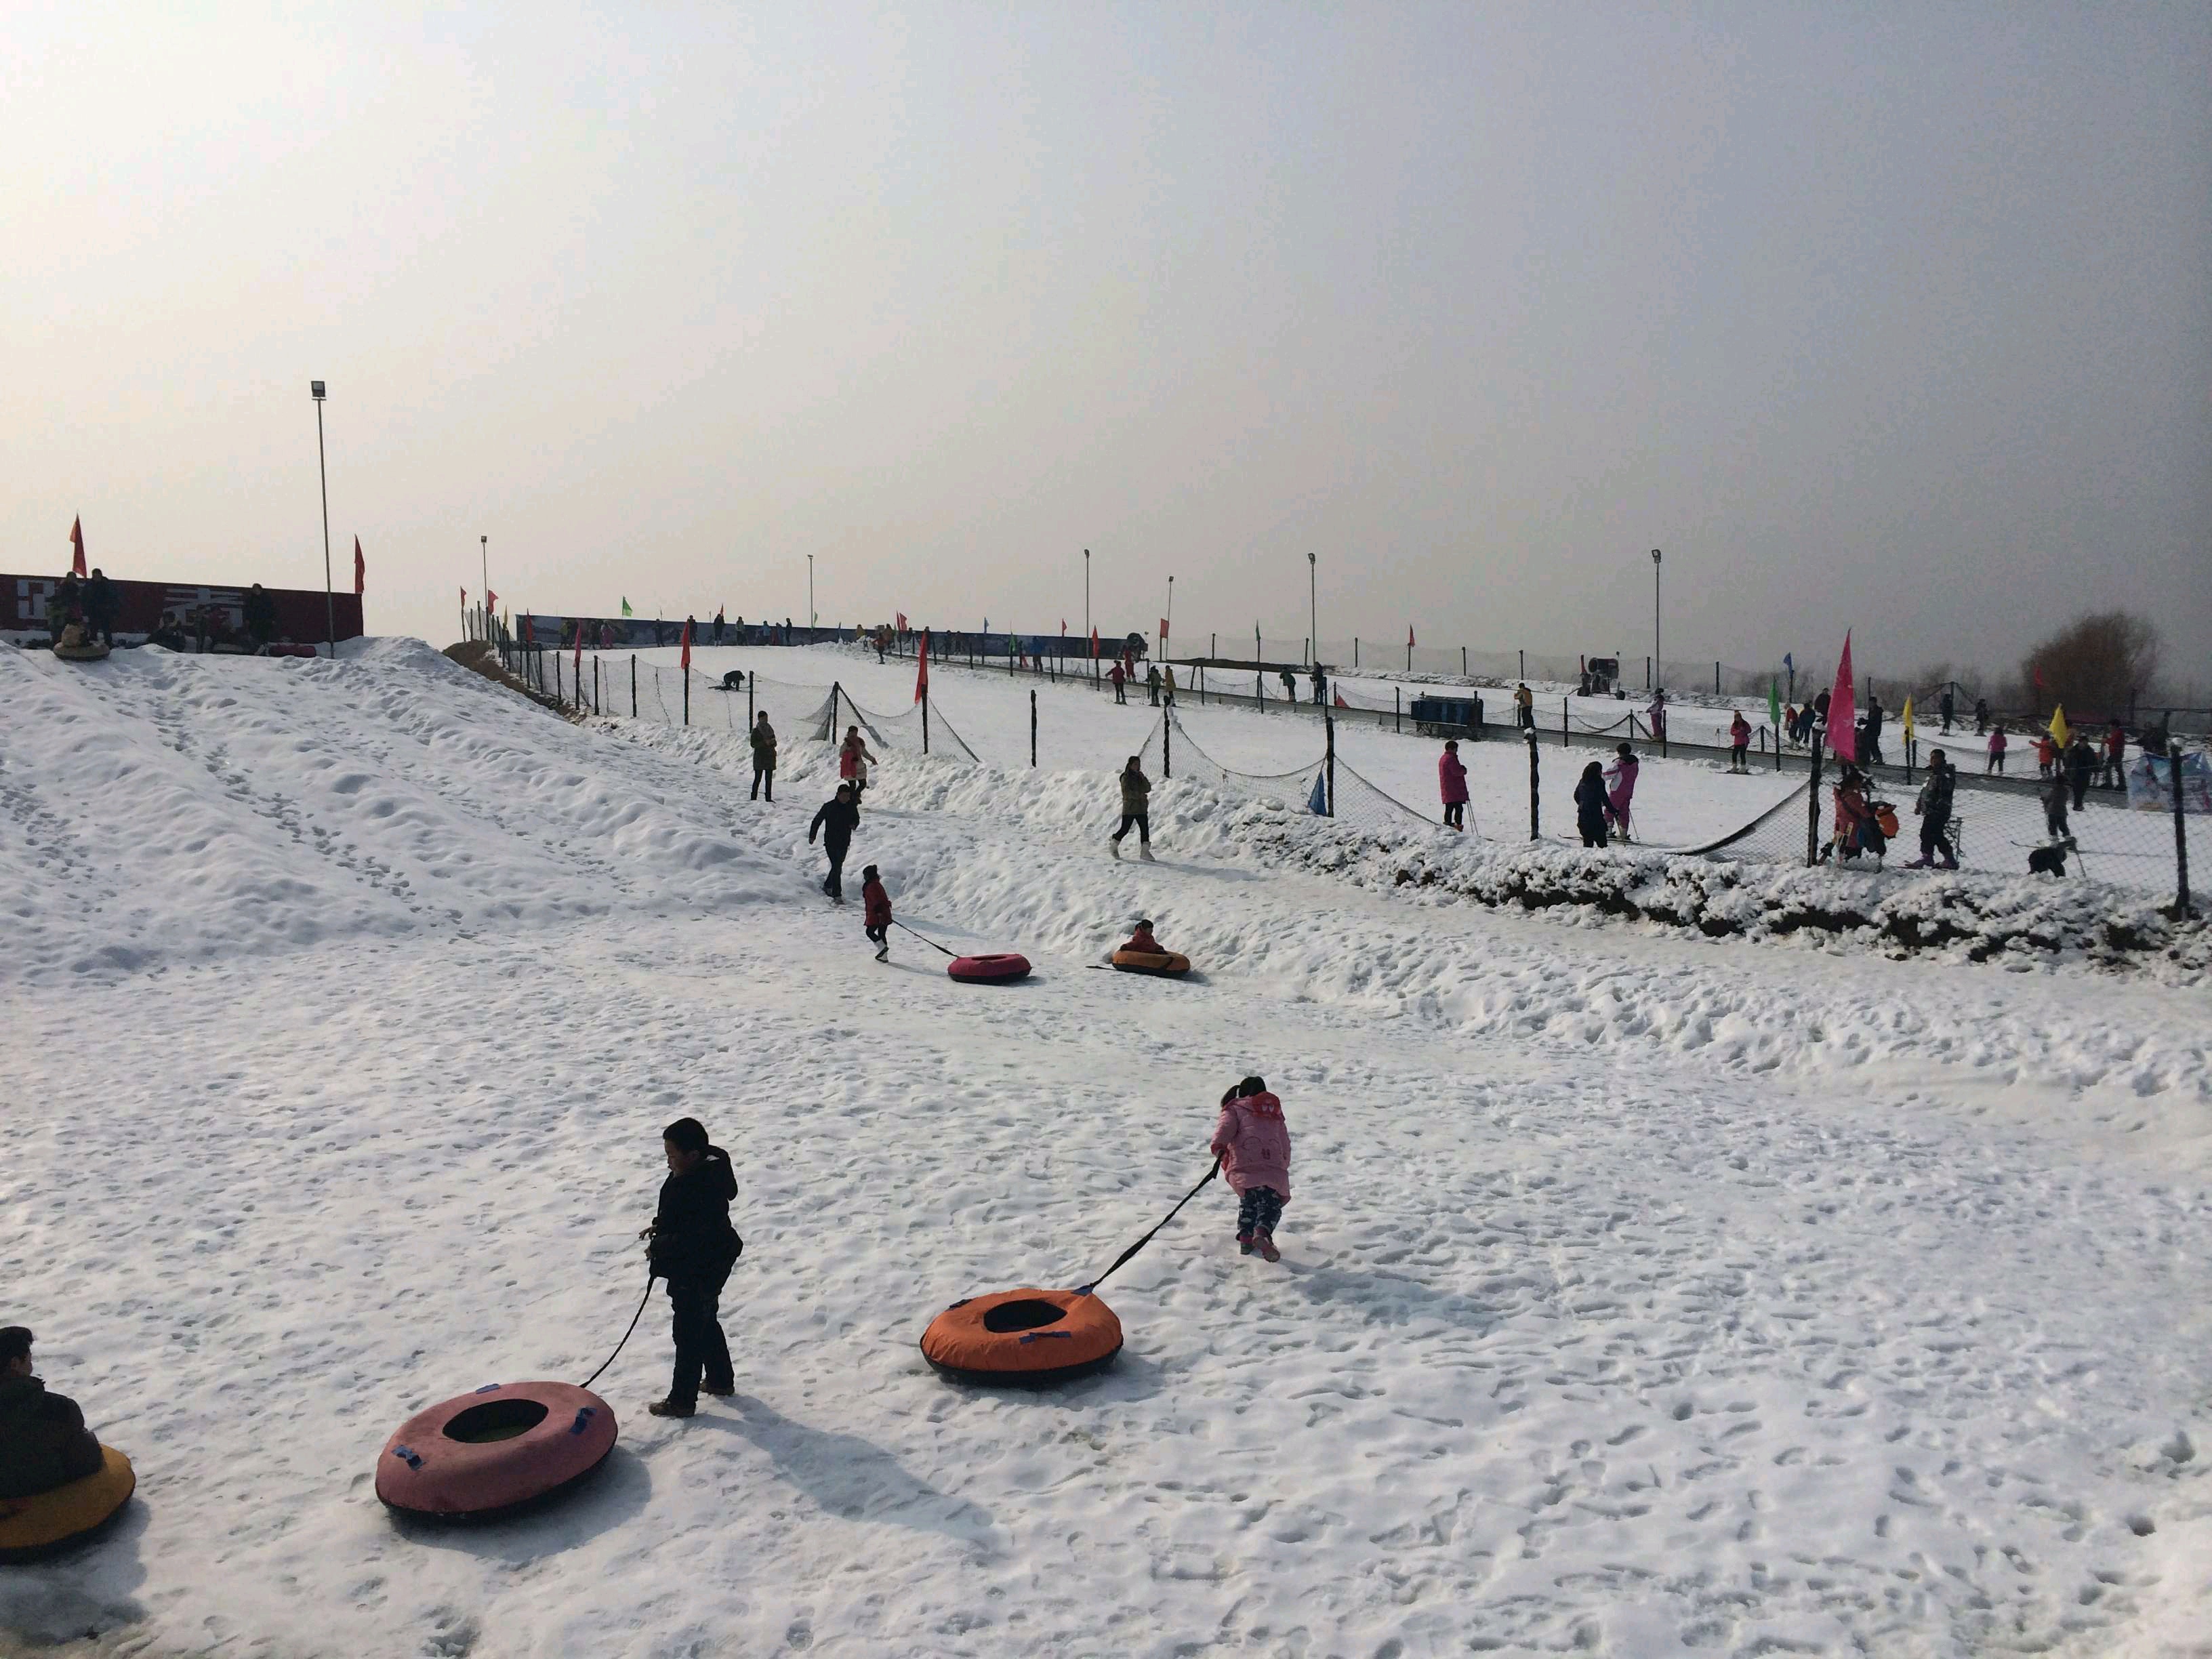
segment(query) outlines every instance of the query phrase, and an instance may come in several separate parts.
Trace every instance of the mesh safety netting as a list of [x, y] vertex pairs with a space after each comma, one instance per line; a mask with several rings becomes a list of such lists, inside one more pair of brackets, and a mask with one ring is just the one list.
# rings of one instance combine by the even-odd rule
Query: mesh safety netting
[[[1146, 768], [1200, 782], [1229, 795], [1277, 804], [1372, 830], [1412, 827], [1439, 828], [1438, 823], [1402, 803], [1358, 773], [1340, 750], [1335, 758], [1333, 792], [1327, 754], [1298, 769], [1273, 774], [1253, 774], [1225, 767], [1198, 744], [1173, 711], [1168, 711], [1156, 722], [1141, 754]], [[1171, 742], [1171, 757], [1164, 751]]]
[[[627, 655], [600, 659], [587, 651], [581, 677], [582, 706], [603, 714], [742, 735], [759, 713], [769, 714], [771, 725], [799, 741], [839, 742], [847, 726], [858, 726], [869, 744], [888, 753], [924, 753], [923, 712], [920, 705], [900, 715], [886, 716], [864, 709], [838, 686], [800, 685], [753, 674], [732, 684], [698, 671], [638, 663]], [[927, 753], [939, 757], [975, 763], [978, 757], [933, 703], [928, 711]], [[563, 686], [562, 694], [575, 702], [575, 686]], [[685, 717], [684, 690], [690, 681], [689, 719]]]

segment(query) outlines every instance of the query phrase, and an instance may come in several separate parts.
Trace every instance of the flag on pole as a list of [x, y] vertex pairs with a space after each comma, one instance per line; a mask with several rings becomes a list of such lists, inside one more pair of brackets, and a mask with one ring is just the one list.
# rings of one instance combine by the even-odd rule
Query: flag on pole
[[1827, 718], [1828, 743], [1831, 749], [1845, 762], [1856, 763], [1855, 701], [1853, 682], [1850, 631], [1847, 630], [1838, 673], [1832, 692]]
[[463, 586], [459, 588], [460, 597], [460, 602], [463, 607], [466, 606], [466, 588]]
[[1905, 741], [1909, 745], [1915, 738], [1915, 720], [1911, 696], [1907, 694], [1901, 712], [1901, 726]]
[[1785, 652], [1784, 665], [1786, 672], [1794, 674], [1794, 659], [1792, 654]]
[[1415, 645], [1414, 631], [1413, 626], [1409, 624], [1408, 631], [1407, 646], [1409, 649], [1413, 648]]
[[580, 660], [586, 630], [585, 619], [579, 617], [574, 620], [574, 636], [572, 662], [577, 676], [577, 684], [580, 688]]
[[1310, 811], [1316, 816], [1328, 816], [1328, 809], [1324, 773], [1317, 773], [1316, 781], [1307, 803]]
[[1090, 654], [1095, 659], [1099, 656], [1099, 635], [1095, 626], [1091, 632], [1090, 641], [1091, 650]]
[[906, 632], [908, 628], [908, 620], [905, 613], [897, 611], [895, 615], [895, 625], [896, 631], [902, 634]]
[[354, 562], [355, 591], [357, 598], [365, 594], [365, 561], [358, 536], [355, 538]]
[[1778, 684], [1771, 676], [1770, 680], [1769, 712], [1771, 726], [1778, 735], [1782, 729], [1782, 713]]
[[1334, 690], [1334, 707], [1340, 708], [1346, 708], [1350, 707], [1346, 702], [1340, 690]]
[[1162, 647], [1165, 647], [1169, 635], [1169, 620], [1164, 617], [1159, 623], [1158, 636]]
[[495, 615], [497, 609], [497, 597], [495, 592], [487, 590], [486, 606], [487, 614]]
[[2055, 705], [2052, 719], [2049, 728], [2052, 739], [2059, 750], [2064, 750], [2069, 740], [2070, 731], [2064, 716], [2062, 705]]
[[72, 571], [80, 578], [87, 574], [87, 563], [81, 526], [81, 515], [73, 520], [70, 539], [73, 549]]
[[688, 617], [683, 627], [679, 668], [688, 672], [691, 665], [691, 623]]
[[914, 702], [920, 704], [926, 697], [928, 687], [928, 653], [929, 635], [925, 631], [921, 636], [917, 653], [918, 665]]
[[626, 618], [633, 617], [632, 606], [625, 596], [621, 598], [620, 605], [620, 614]]

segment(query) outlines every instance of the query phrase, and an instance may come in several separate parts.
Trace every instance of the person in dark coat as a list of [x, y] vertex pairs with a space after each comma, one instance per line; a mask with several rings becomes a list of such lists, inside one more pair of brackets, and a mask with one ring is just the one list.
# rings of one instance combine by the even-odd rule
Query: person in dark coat
[[718, 1318], [718, 1297], [744, 1247], [727, 1215], [738, 1190], [727, 1153], [711, 1144], [703, 1125], [686, 1116], [664, 1130], [664, 1147], [670, 1174], [661, 1185], [655, 1219], [641, 1236], [647, 1238], [652, 1273], [665, 1281], [672, 1308], [675, 1362], [669, 1395], [647, 1408], [655, 1416], [686, 1418], [695, 1414], [698, 1392], [725, 1398], [734, 1393], [733, 1366]]
[[254, 583], [245, 595], [242, 608], [245, 628], [253, 641], [257, 651], [264, 647], [275, 637], [277, 629], [276, 609], [273, 597], [258, 583]]
[[1885, 713], [1876, 696], [1869, 692], [1863, 719], [1863, 752], [1859, 759], [1863, 766], [1869, 766], [1882, 763], [1881, 740]]
[[769, 801], [773, 803], [773, 784], [776, 762], [778, 739], [765, 710], [758, 712], [756, 722], [749, 735], [753, 766], [752, 799], [758, 799], [764, 786]]
[[1153, 861], [1149, 842], [1149, 795], [1152, 785], [1148, 777], [1141, 771], [1140, 757], [1132, 755], [1119, 778], [1121, 805], [1121, 818], [1116, 831], [1109, 838], [1113, 856], [1119, 859], [1121, 842], [1133, 824], [1139, 832], [1139, 857], [1146, 861]]
[[48, 1492], [98, 1472], [103, 1462], [98, 1439], [87, 1429], [82, 1412], [72, 1400], [47, 1392], [44, 1382], [33, 1374], [31, 1355], [33, 1332], [15, 1325], [0, 1330], [0, 1499], [22, 1498]]
[[2086, 732], [2076, 729], [2065, 752], [2064, 773], [2071, 784], [2071, 807], [2076, 811], [2084, 809], [2086, 793], [2094, 776], [2098, 763], [2096, 750], [2088, 740]]
[[2047, 836], [2054, 842], [2071, 840], [2069, 817], [2069, 787], [2063, 771], [2050, 780], [2041, 793], [2041, 799], [2045, 811]]
[[1977, 735], [1984, 735], [1987, 732], [1990, 715], [1989, 706], [1985, 697], [1978, 697], [1974, 705]]
[[1608, 845], [1607, 812], [1608, 799], [1602, 764], [1594, 760], [1587, 763], [1573, 791], [1578, 830], [1585, 847], [1604, 848]]
[[888, 929], [893, 921], [892, 907], [886, 890], [880, 880], [878, 866], [871, 863], [863, 870], [864, 928], [866, 937], [877, 945], [876, 961], [888, 961]]
[[823, 893], [842, 903], [842, 868], [860, 817], [854, 801], [851, 784], [840, 782], [835, 798], [822, 805], [810, 825], [809, 842], [811, 845], [819, 831], [829, 861], [829, 872], [821, 887]]
[[1954, 691], [1948, 684], [1941, 693], [1940, 706], [1941, 735], [1948, 735], [1954, 719], [1955, 703]]
[[82, 619], [83, 609], [84, 583], [71, 569], [60, 578], [54, 592], [48, 599], [47, 614], [50, 633], [54, 641], [58, 642], [64, 629], [70, 621]]
[[1916, 868], [1931, 867], [1940, 853], [1942, 868], [1954, 870], [1960, 867], [1948, 831], [1954, 808], [1955, 770], [1941, 748], [1930, 751], [1929, 772], [1915, 805], [1920, 818], [1920, 857], [1906, 866]]
[[101, 568], [94, 567], [84, 587], [83, 602], [88, 635], [96, 635], [112, 648], [113, 645], [113, 625], [119, 610], [119, 595], [113, 583], [106, 577]]

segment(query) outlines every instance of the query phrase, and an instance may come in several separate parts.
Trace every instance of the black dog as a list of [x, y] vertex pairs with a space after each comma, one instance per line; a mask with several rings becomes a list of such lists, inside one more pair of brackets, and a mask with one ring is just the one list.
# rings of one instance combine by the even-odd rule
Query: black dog
[[2031, 849], [2028, 861], [2029, 873], [2064, 877], [2067, 855], [2075, 848], [2071, 837], [2063, 841]]

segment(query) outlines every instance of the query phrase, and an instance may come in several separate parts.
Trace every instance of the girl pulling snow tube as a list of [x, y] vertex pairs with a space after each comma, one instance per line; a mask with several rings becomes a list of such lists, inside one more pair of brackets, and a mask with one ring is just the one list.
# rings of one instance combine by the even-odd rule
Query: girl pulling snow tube
[[599, 1395], [564, 1382], [535, 1381], [507, 1385], [494, 1384], [436, 1404], [410, 1418], [394, 1432], [378, 1459], [374, 1487], [379, 1499], [393, 1510], [446, 1519], [483, 1518], [560, 1494], [596, 1470], [612, 1450], [617, 1433], [614, 1413]]
[[1109, 1365], [1124, 1344], [1119, 1317], [1090, 1289], [1054, 1290], [1024, 1287], [961, 1300], [933, 1318], [919, 1342], [924, 1358], [941, 1375], [964, 1382], [1006, 1386], [1041, 1386], [1087, 1375]]
[[26, 1498], [0, 1498], [0, 1565], [28, 1562], [63, 1551], [93, 1536], [118, 1517], [135, 1490], [135, 1472], [126, 1456], [103, 1443], [101, 1468], [65, 1485]]
[[954, 980], [967, 982], [1004, 982], [1025, 977], [1032, 969], [1027, 957], [1012, 952], [957, 957], [948, 963], [947, 973]]

